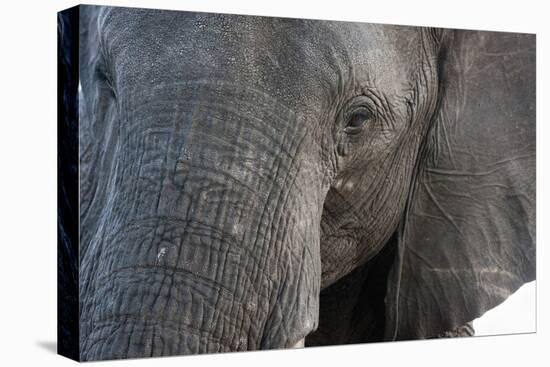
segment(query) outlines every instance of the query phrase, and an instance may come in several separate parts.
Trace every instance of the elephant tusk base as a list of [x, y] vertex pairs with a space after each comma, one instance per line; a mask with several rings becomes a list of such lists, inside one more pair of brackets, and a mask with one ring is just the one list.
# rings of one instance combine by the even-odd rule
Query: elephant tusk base
[[291, 346], [289, 347], [292, 348], [303, 348], [305, 345], [305, 338], [302, 339], [298, 341], [298, 342]]

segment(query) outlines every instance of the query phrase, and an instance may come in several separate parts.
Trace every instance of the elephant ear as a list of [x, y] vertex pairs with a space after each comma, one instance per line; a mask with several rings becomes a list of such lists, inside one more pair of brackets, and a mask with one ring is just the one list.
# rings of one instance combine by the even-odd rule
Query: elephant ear
[[441, 38], [441, 55], [439, 69], [439, 104], [420, 156], [420, 161], [398, 237], [398, 254], [388, 277], [386, 301], [386, 338], [391, 340], [429, 338], [464, 325], [502, 302], [523, 284], [535, 279], [535, 35], [472, 31], [452, 31]]

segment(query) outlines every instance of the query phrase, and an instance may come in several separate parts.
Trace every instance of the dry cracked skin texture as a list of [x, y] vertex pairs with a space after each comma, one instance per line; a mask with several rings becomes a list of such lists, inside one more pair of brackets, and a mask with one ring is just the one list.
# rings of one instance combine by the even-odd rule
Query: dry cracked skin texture
[[[80, 216], [79, 333], [64, 332], [61, 337], [79, 338], [78, 357], [86, 360], [283, 348], [299, 345], [318, 345], [472, 335], [471, 321], [502, 301], [535, 275], [535, 39], [533, 35], [214, 14], [80, 6], [79, 103], [66, 102], [67, 113], [79, 109], [79, 131]], [[71, 60], [60, 60], [69, 69]]]

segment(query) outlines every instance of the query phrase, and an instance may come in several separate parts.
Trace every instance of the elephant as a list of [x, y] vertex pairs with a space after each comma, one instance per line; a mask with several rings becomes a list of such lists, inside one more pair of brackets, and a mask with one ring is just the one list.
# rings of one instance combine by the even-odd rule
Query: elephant
[[94, 360], [316, 346], [474, 335], [471, 323], [535, 277], [535, 35], [528, 34], [302, 19], [265, 17], [87, 5], [79, 7], [78, 27], [78, 86], [73, 82], [78, 130], [79, 217], [78, 324], [78, 359]]

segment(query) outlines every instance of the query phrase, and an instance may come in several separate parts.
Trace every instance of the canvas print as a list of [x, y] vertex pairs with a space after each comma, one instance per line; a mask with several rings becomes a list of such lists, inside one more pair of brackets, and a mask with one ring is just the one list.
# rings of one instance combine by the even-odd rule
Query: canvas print
[[60, 354], [82, 361], [276, 349], [476, 335], [471, 322], [504, 301], [523, 284], [535, 280], [535, 35], [528, 34], [116, 7], [83, 5], [58, 13], [59, 282], [58, 346]]

